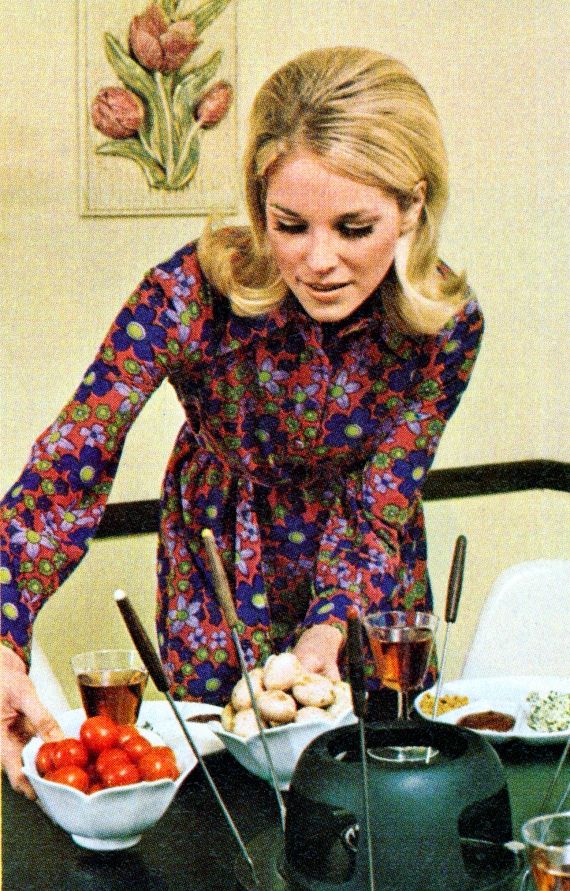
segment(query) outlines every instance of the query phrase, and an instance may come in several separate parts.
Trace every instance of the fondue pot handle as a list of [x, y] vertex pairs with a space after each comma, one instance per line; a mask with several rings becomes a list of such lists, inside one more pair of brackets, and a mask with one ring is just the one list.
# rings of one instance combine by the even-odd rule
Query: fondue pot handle
[[467, 542], [465, 535], [460, 535], [456, 541], [449, 578], [446, 604], [445, 609], [445, 619], [446, 623], [455, 623], [457, 616], [461, 591], [462, 587]]

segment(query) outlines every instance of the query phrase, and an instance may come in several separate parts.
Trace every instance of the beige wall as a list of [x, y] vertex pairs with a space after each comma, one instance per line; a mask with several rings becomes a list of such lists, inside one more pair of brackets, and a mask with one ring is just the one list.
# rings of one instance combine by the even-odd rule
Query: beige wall
[[[567, 318], [566, 273], [569, 264], [567, 227], [563, 215], [568, 196], [568, 135], [563, 111], [568, 20], [566, 0], [279, 0], [237, 0], [239, 146], [243, 145], [246, 112], [257, 87], [273, 68], [302, 50], [326, 44], [357, 43], [383, 49], [408, 63], [429, 91], [440, 113], [450, 154], [452, 193], [441, 253], [457, 269], [465, 268], [486, 312], [487, 333], [473, 381], [444, 438], [435, 466], [442, 467], [536, 458], [568, 459], [567, 367], [566, 334], [560, 320]], [[52, 421], [73, 390], [120, 305], [148, 267], [200, 232], [201, 219], [179, 217], [86, 219], [78, 216], [76, 0], [31, 0], [23, 5], [0, 0], [5, 33], [12, 47], [33, 47], [33, 53], [11, 52], [1, 104], [3, 248], [1, 379], [2, 424], [0, 489], [5, 490], [18, 475], [33, 440]], [[547, 492], [433, 503], [428, 510], [432, 571], [437, 590], [443, 590], [454, 537], [464, 530], [470, 538], [470, 618], [454, 645], [464, 648], [483, 593], [496, 571], [521, 558], [568, 554], [568, 527], [560, 524], [560, 511], [568, 511], [568, 497]], [[139, 600], [151, 628], [154, 585], [154, 540], [148, 536], [95, 543], [87, 559], [41, 616], [38, 629], [62, 672], [70, 649], [121, 638], [123, 628], [105, 605], [114, 587], [122, 582]], [[156, 498], [166, 459], [182, 415], [170, 388], [157, 392], [130, 435], [111, 499]], [[57, 642], [49, 636], [57, 620]], [[145, 5], [133, 0], [133, 12]]]

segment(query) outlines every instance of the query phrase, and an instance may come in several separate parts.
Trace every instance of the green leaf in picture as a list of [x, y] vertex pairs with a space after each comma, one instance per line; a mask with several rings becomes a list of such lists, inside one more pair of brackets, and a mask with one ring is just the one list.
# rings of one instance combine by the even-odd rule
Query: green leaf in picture
[[169, 134], [169, 129], [165, 111], [165, 105], [161, 98], [155, 79], [125, 51], [121, 45], [111, 33], [105, 33], [105, 49], [108, 60], [123, 83], [141, 97], [145, 102], [145, 120], [140, 132], [142, 141], [146, 149], [158, 164], [162, 164], [166, 156]]
[[182, 164], [178, 165], [171, 181], [171, 188], [176, 189], [182, 188], [189, 183], [195, 174], [199, 163], [200, 143], [197, 134], [190, 142], [189, 150], [185, 153], [185, 157]]
[[176, 10], [177, 4], [176, 0], [160, 0], [160, 4], [166, 15], [170, 21], [174, 21], [176, 14]]
[[105, 53], [110, 64], [121, 81], [128, 87], [144, 99], [153, 102], [155, 95], [155, 86], [151, 75], [135, 60], [125, 51], [117, 39], [111, 34], [107, 32], [104, 36]]
[[163, 188], [165, 179], [163, 170], [145, 150], [138, 139], [134, 138], [128, 138], [130, 139], [110, 140], [97, 147], [96, 153], [105, 156], [119, 156], [134, 161], [141, 167], [150, 186], [156, 188]]
[[201, 66], [187, 68], [183, 78], [175, 88], [173, 98], [173, 106], [174, 112], [181, 122], [191, 123], [194, 106], [209, 81], [214, 77], [222, 59], [222, 51], [217, 51]]
[[188, 19], [194, 21], [197, 34], [200, 35], [206, 28], [210, 26], [229, 4], [232, 0], [206, 0], [196, 8], [194, 4], [189, 0], [180, 0], [177, 7], [176, 16], [177, 20]]

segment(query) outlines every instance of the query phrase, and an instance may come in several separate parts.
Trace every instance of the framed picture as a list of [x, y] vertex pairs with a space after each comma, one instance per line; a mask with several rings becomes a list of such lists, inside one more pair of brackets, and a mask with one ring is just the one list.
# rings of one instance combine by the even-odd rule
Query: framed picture
[[236, 12], [233, 0], [78, 0], [80, 152], [80, 213], [85, 216], [234, 214], [237, 210], [237, 132], [235, 106], [236, 60]]

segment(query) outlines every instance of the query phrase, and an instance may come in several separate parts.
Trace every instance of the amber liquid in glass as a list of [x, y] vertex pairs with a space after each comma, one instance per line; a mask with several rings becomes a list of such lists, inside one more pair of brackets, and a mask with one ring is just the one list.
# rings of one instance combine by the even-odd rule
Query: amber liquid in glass
[[121, 724], [134, 724], [137, 719], [147, 678], [146, 673], [138, 669], [115, 669], [111, 670], [96, 670], [78, 674], [77, 679], [86, 716], [106, 715]]
[[570, 891], [570, 865], [554, 866], [550, 866], [543, 861], [542, 857], [536, 857], [531, 864], [531, 868], [532, 874], [537, 891]]
[[430, 629], [418, 627], [385, 628], [385, 637], [375, 634], [370, 635], [370, 643], [380, 678], [385, 686], [395, 690], [406, 691], [420, 687], [425, 674], [433, 641], [433, 636]]

